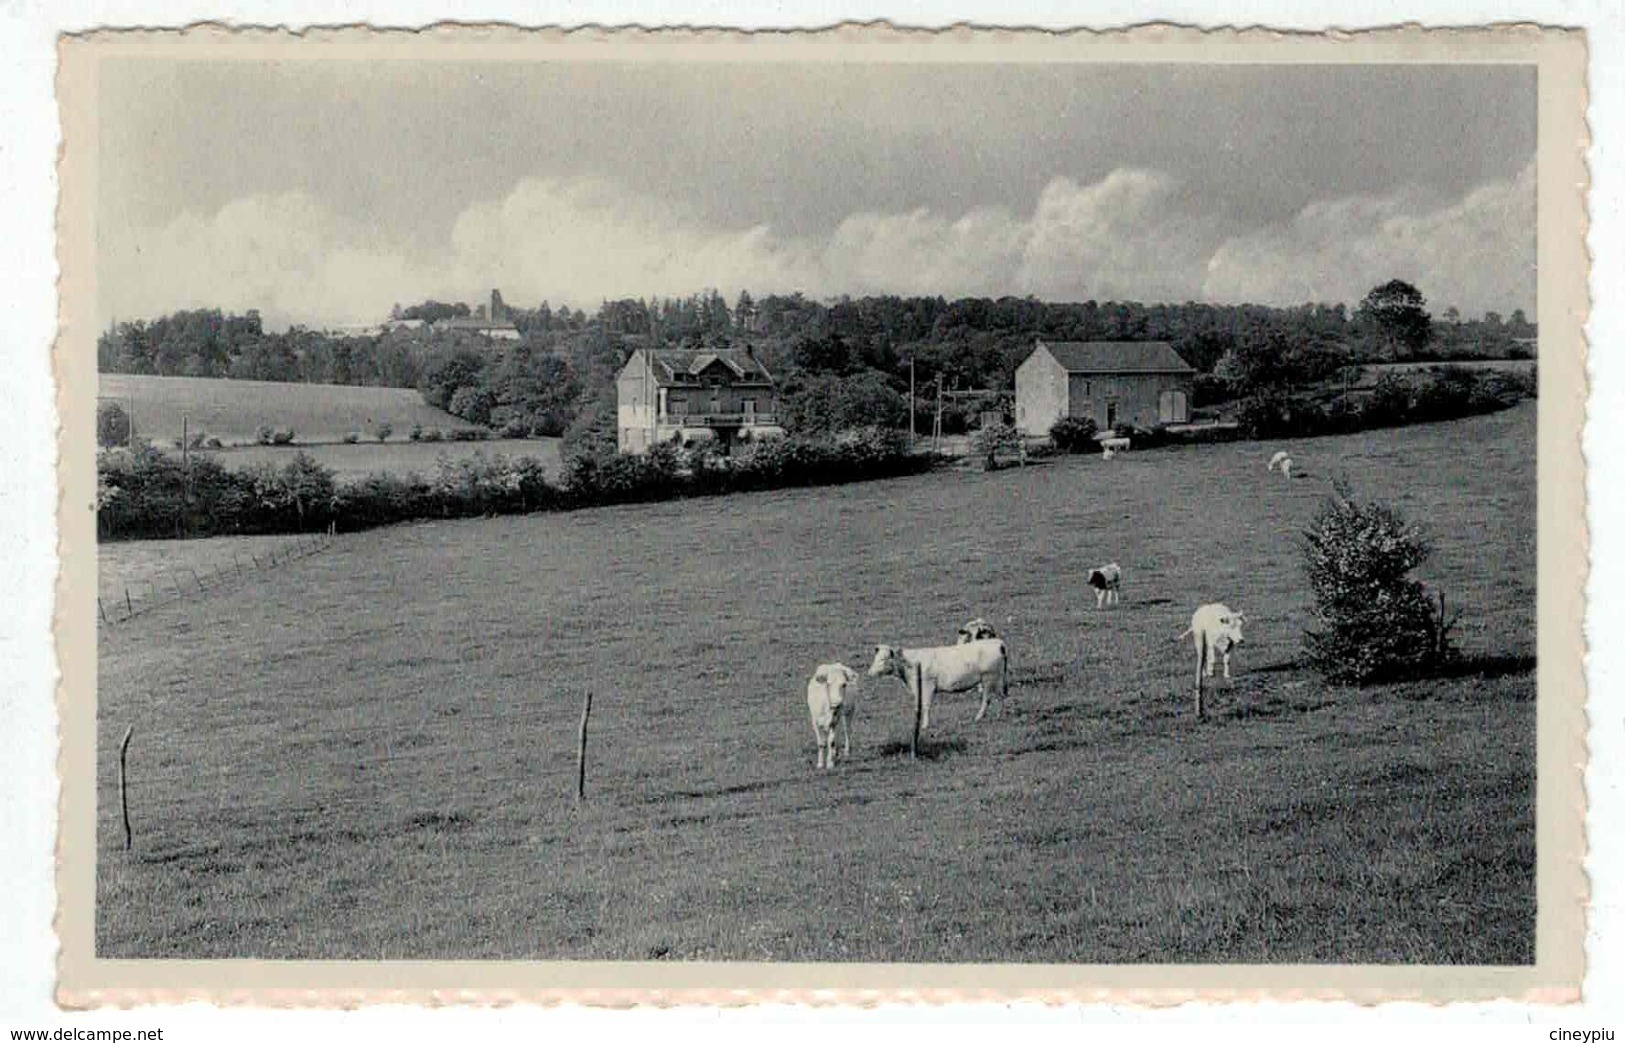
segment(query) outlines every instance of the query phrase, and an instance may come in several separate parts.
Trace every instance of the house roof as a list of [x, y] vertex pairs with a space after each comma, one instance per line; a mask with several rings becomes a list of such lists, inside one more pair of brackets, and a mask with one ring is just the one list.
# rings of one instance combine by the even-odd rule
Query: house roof
[[635, 354], [648, 354], [656, 383], [664, 385], [700, 384], [700, 374], [713, 365], [719, 363], [732, 372], [737, 383], [772, 383], [772, 378], [760, 361], [742, 349], [716, 349], [694, 350], [664, 349], [640, 349]]
[[1040, 341], [1038, 347], [1046, 350], [1068, 373], [1115, 374], [1154, 373], [1195, 373], [1194, 369], [1184, 362], [1168, 343], [1163, 341], [1128, 341], [1050, 342]]
[[479, 331], [488, 330], [507, 330], [516, 329], [514, 323], [508, 320], [491, 321], [475, 317], [452, 317], [438, 320], [432, 324], [434, 329]]

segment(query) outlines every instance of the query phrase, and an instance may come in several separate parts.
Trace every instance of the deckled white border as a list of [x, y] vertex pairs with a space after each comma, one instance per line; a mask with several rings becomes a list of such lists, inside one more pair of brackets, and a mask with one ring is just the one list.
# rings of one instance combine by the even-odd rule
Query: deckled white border
[[[11, 1026], [22, 1012], [51, 1018], [49, 946], [29, 957], [16, 940], [38, 945], [51, 908], [49, 837], [54, 813], [49, 692], [53, 679], [48, 643], [51, 510], [50, 444], [38, 436], [52, 425], [45, 355], [29, 353], [48, 343], [53, 323], [50, 234], [52, 189], [37, 160], [50, 154], [56, 130], [50, 96], [50, 30], [108, 22], [179, 21], [229, 14], [244, 22], [333, 21], [330, 5], [237, 3], [211, 5], [97, 4], [68, 5], [69, 16], [45, 13], [42, 5], [1, 13], [7, 84], [0, 106], [27, 105], [27, 122], [7, 110], [5, 200], [41, 202], [4, 208], [9, 282], [7, 380], [0, 383], [0, 462], [6, 510], [0, 512], [0, 588], [30, 595], [0, 620], [0, 656], [6, 661], [6, 732], [0, 749], [8, 768], [19, 767], [32, 788], [19, 793], [13, 772], [6, 773], [0, 815], [0, 888], [9, 903], [20, 900], [21, 930], [0, 940], [0, 1027]], [[939, 24], [961, 17], [1004, 24], [1129, 24], [1152, 17], [1191, 22], [1261, 22], [1318, 29], [1329, 23], [1352, 27], [1414, 19], [1440, 25], [1519, 17], [1586, 26], [1592, 34], [1593, 157], [1593, 287], [1625, 285], [1608, 247], [1618, 243], [1618, 192], [1605, 110], [1620, 99], [1620, 14], [1600, 11], [1601, 3], [1456, 4], [1431, 18], [1423, 5], [1375, 4], [1340, 8], [1335, 22], [1293, 4], [1251, 3], [1221, 9], [1212, 4], [1124, 4], [1000, 6], [996, 14], [976, 13], [977, 6], [867, 5], [861, 10], [781, 3], [749, 14], [720, 4], [483, 5], [459, 9], [458, 16], [537, 22], [582, 20], [751, 24], [820, 24], [845, 16], [889, 16], [904, 23]], [[1606, 643], [1594, 651], [1592, 682], [1596, 697], [1590, 786], [1594, 818], [1618, 822], [1618, 754], [1618, 700], [1609, 705], [1608, 684], [1621, 676]], [[1619, 501], [1608, 490], [1621, 487], [1607, 461], [1591, 451], [1593, 516], [1593, 607], [1599, 617], [1611, 607], [1606, 525]], [[1607, 351], [1593, 354], [1593, 414], [1600, 422], [1587, 436], [1587, 449], [1609, 444], [1620, 395], [1611, 391]], [[342, 19], [411, 25], [444, 16], [447, 10], [420, 3], [346, 4]], [[1607, 889], [1608, 872], [1593, 865], [1593, 939], [1609, 939], [1617, 902]], [[1598, 293], [1590, 333], [1598, 346], [1622, 342], [1608, 296]], [[1594, 946], [1589, 959], [1591, 983], [1625, 980], [1608, 948]], [[1607, 832], [1592, 830], [1597, 859], [1617, 855]], [[1598, 995], [1587, 1007], [1618, 1011], [1610, 996]], [[28, 187], [14, 187], [19, 160], [27, 162]], [[1564, 1025], [1598, 1022], [1592, 1017], [1564, 1016]], [[1336, 1017], [1378, 1017], [1344, 1009]], [[33, 38], [12, 44], [20, 28]], [[18, 892], [32, 874], [31, 895]]]

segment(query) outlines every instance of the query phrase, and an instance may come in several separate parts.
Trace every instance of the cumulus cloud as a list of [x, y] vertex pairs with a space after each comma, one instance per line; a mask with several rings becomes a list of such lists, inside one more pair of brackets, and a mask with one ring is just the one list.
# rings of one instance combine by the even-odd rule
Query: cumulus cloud
[[105, 310], [120, 317], [153, 316], [183, 307], [259, 308], [270, 322], [324, 323], [378, 319], [394, 304], [426, 299], [477, 300], [492, 286], [516, 303], [549, 302], [589, 308], [606, 298], [682, 295], [713, 287], [727, 294], [801, 291], [817, 297], [838, 294], [1036, 295], [1048, 299], [1226, 300], [1289, 303], [1357, 300], [1372, 286], [1396, 276], [1417, 283], [1437, 305], [1456, 304], [1465, 310], [1532, 308], [1534, 172], [1532, 166], [1514, 181], [1484, 186], [1460, 201], [1430, 208], [1409, 197], [1355, 198], [1314, 203], [1283, 224], [1232, 236], [1221, 217], [1205, 209], [1187, 185], [1160, 171], [1123, 168], [1092, 184], [1056, 177], [1042, 190], [1029, 215], [982, 207], [955, 216], [926, 210], [852, 213], [824, 236], [789, 237], [762, 223], [722, 229], [669, 200], [637, 195], [602, 179], [525, 179], [502, 197], [473, 203], [458, 216], [443, 247], [426, 253], [391, 244], [299, 193], [250, 197], [233, 202], [212, 215], [184, 214], [160, 229], [105, 228], [102, 274]]
[[1459, 200], [1431, 205], [1412, 194], [1353, 197], [1309, 204], [1289, 221], [1228, 240], [1213, 254], [1203, 289], [1208, 299], [1284, 304], [1318, 301], [1358, 302], [1370, 288], [1397, 277], [1419, 287], [1435, 312], [1454, 305], [1467, 315], [1522, 308], [1533, 315], [1535, 300], [1536, 169], [1532, 161], [1516, 178], [1482, 185]]

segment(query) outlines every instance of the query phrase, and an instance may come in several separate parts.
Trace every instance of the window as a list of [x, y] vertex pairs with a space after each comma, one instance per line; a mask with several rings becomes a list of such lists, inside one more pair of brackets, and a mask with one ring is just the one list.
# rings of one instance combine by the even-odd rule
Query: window
[[679, 416], [687, 415], [688, 410], [688, 403], [686, 398], [680, 397], [674, 397], [669, 399], [668, 406], [670, 415]]
[[756, 413], [756, 400], [753, 398], [744, 398], [742, 401], [742, 411], [746, 417], [754, 417]]

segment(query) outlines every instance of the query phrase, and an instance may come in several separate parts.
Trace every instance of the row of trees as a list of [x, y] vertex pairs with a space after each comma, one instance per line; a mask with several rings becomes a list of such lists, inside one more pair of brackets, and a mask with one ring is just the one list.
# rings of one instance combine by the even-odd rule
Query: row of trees
[[[1355, 361], [1517, 356], [1535, 331], [1520, 312], [1465, 322], [1451, 310], [1435, 322], [1418, 288], [1397, 280], [1375, 287], [1352, 313], [1341, 304], [1274, 308], [1256, 305], [1104, 303], [1048, 303], [1031, 298], [961, 299], [883, 296], [816, 302], [797, 294], [754, 298], [743, 292], [732, 306], [715, 290], [685, 298], [605, 301], [593, 315], [566, 307], [500, 308], [522, 333], [521, 342], [497, 345], [466, 332], [420, 327], [365, 337], [329, 335], [300, 327], [267, 334], [256, 311], [240, 317], [211, 310], [179, 312], [151, 322], [123, 322], [99, 339], [99, 363], [103, 371], [418, 388], [427, 401], [470, 421], [518, 433], [552, 434], [613, 424], [613, 375], [636, 346], [713, 347], [748, 344], [780, 380], [782, 412], [793, 429], [810, 431], [859, 421], [906, 428], [910, 372], [921, 387], [1006, 392], [1036, 336], [1051, 340], [1165, 340], [1207, 379], [1198, 389], [1199, 403], [1312, 383]], [[395, 317], [427, 321], [485, 313], [487, 307], [432, 301], [394, 309]], [[959, 431], [979, 410], [999, 407], [996, 395], [983, 400], [955, 396], [944, 415], [945, 431]]]

